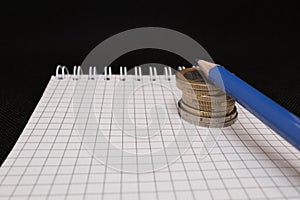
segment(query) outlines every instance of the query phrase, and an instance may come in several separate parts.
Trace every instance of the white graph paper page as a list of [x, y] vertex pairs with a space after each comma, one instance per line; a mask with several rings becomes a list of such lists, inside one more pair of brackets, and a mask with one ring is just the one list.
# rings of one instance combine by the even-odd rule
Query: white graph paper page
[[[174, 75], [170, 81], [161, 76], [155, 81], [149, 82], [149, 76], [144, 76], [140, 82], [129, 76], [126, 81], [120, 81], [118, 75], [113, 75], [110, 80], [104, 80], [103, 75], [98, 75], [96, 80], [88, 80], [84, 74], [78, 82], [67, 76], [63, 81], [52, 77], [41, 99], [16, 144], [0, 169], [0, 199], [186, 199], [300, 199], [300, 168], [299, 152], [239, 105], [237, 105], [239, 114], [238, 121], [230, 127], [224, 128], [215, 134], [210, 130], [182, 123], [177, 113], [176, 94], [179, 98], [181, 94], [176, 87]], [[129, 88], [137, 88], [133, 93]], [[76, 90], [78, 96], [73, 97]], [[130, 97], [125, 101], [125, 95]], [[157, 84], [162, 82], [165, 86]]]

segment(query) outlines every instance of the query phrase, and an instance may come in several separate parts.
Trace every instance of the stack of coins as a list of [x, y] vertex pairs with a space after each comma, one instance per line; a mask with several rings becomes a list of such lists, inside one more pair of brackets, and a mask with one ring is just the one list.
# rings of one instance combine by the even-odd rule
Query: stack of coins
[[224, 93], [218, 88], [210, 84], [204, 80], [199, 68], [187, 68], [177, 72], [176, 77], [176, 84], [178, 88], [182, 91], [182, 98], [178, 101], [179, 109], [179, 113], [184, 120], [196, 125], [213, 128], [220, 127], [224, 127], [232, 125], [237, 119], [238, 114], [235, 105], [235, 101]]

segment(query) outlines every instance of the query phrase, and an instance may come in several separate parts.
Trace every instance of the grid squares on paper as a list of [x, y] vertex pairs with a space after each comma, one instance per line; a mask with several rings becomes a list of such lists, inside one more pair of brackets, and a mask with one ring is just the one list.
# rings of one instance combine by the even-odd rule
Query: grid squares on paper
[[[168, 166], [157, 169], [160, 164], [173, 159], [173, 155], [166, 151], [159, 156], [148, 157], [134, 156], [136, 153], [145, 155], [168, 147], [168, 143], [176, 143], [172, 152], [180, 152], [179, 146], [184, 138], [175, 134], [181, 124], [177, 112], [177, 107], [174, 95], [180, 97], [182, 93], [176, 88], [174, 76], [169, 82], [161, 75], [156, 81], [169, 87], [161, 87], [157, 84], [147, 82], [148, 76], [143, 76], [143, 81], [136, 81], [132, 75], [125, 82], [119, 81], [119, 76], [113, 75], [111, 80], [104, 80], [101, 74], [96, 80], [88, 80], [84, 74], [78, 85], [70, 76], [63, 80], [58, 80], [52, 77], [42, 97], [14, 148], [0, 169], [0, 199], [21, 197], [30, 198], [61, 198], [142, 199], [146, 198], [157, 199], [253, 199], [258, 198], [271, 199], [276, 198], [281, 199], [300, 198], [300, 170], [299, 152], [238, 104], [239, 119], [233, 126], [222, 129], [221, 134], [217, 136], [203, 134], [206, 129], [199, 127], [193, 127], [197, 132], [184, 154]], [[217, 140], [215, 145], [206, 156], [198, 157], [203, 149], [203, 142], [208, 139], [212, 141]], [[143, 166], [150, 166], [151, 171], [147, 173], [127, 173], [121, 170], [129, 167], [138, 171], [143, 169]], [[76, 102], [72, 102], [74, 88], [84, 96]], [[133, 90], [136, 92], [126, 100], [127, 112], [124, 108], [124, 97]], [[135, 134], [144, 137], [139, 138], [124, 134], [122, 129]], [[94, 137], [98, 130], [102, 131], [102, 138]], [[106, 167], [105, 162], [114, 165], [117, 169]], [[73, 111], [77, 109], [84, 108], [80, 115]], [[115, 146], [107, 146], [104, 137]], [[121, 123], [121, 128], [116, 125], [114, 119]], [[163, 109], [168, 110], [164, 115], [160, 115]], [[161, 110], [152, 106], [153, 105], [160, 105]], [[186, 126], [186, 135], [191, 130]], [[107, 152], [98, 156], [97, 152]], [[95, 117], [96, 121], [86, 120]], [[148, 127], [150, 122], [156, 125]], [[125, 113], [130, 121], [126, 121]]]

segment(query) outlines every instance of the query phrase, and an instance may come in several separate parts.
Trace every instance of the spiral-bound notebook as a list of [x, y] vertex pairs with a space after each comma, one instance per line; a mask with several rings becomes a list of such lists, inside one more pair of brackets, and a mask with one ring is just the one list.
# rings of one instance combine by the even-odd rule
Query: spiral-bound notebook
[[153, 67], [149, 75], [144, 75], [137, 69], [133, 75], [126, 74], [124, 69], [120, 75], [111, 75], [110, 70], [103, 75], [97, 74], [91, 67], [89, 75], [64, 75], [59, 73], [51, 78], [45, 91], [20, 137], [0, 169], [0, 199], [169, 199], [300, 199], [300, 155], [298, 151], [242, 107], [237, 105], [239, 116], [237, 121], [232, 126], [220, 129], [209, 129], [192, 125], [181, 120], [177, 111], [177, 98], [182, 94], [176, 87], [174, 73], [165, 69], [166, 74], [158, 74]]

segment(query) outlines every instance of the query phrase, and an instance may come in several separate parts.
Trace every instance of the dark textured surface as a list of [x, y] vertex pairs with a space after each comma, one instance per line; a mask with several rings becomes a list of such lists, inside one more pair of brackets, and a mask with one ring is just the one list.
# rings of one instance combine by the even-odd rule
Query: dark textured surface
[[43, 81], [35, 81], [32, 79], [24, 77], [16, 77], [20, 80], [10, 80], [17, 82], [22, 85], [14, 87], [9, 87], [9, 82], [1, 83], [3, 88], [3, 83], [7, 89], [1, 89], [0, 92], [0, 163], [2, 164], [5, 159], [16, 142], [30, 117], [33, 111], [41, 96], [46, 85]]
[[[121, 1], [117, 2], [105, 1], [85, 2], [81, 3], [74, 1], [70, 3], [59, 1], [41, 2], [37, 4], [26, 1], [15, 2], [6, 1], [12, 5], [1, 5], [0, 20], [1, 24], [0, 51], [1, 60], [0, 75], [0, 164], [4, 161], [20, 135], [43, 92], [50, 78], [55, 72], [55, 68], [58, 63], [67, 65], [70, 70], [73, 65], [79, 65], [88, 53], [99, 43], [109, 37], [122, 31], [138, 27], [153, 26], [169, 28], [185, 33], [200, 43], [208, 51], [215, 62], [225, 65], [228, 69], [300, 117], [300, 72], [299, 59], [300, 33], [298, 29], [300, 20], [300, 13], [297, 6], [287, 2], [265, 1], [238, 1], [231, 4], [227, 1], [203, 1], [199, 0], [194, 2], [158, 1]], [[163, 52], [153, 51], [140, 51], [123, 56], [111, 65], [114, 66], [132, 66], [152, 62], [160, 62], [171, 66], [186, 65], [185, 61], [173, 55], [167, 55]]]

